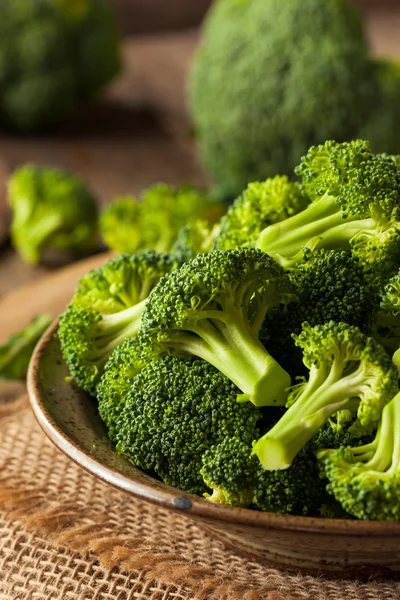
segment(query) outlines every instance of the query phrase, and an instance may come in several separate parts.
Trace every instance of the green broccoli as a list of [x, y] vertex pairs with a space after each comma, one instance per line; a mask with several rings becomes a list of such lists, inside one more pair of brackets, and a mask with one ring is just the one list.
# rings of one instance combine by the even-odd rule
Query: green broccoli
[[[299, 158], [309, 147], [333, 138], [339, 142], [357, 138], [370, 119], [374, 119], [380, 96], [380, 78], [370, 54], [361, 19], [351, 3], [345, 0], [308, 0], [302, 3], [297, 0], [220, 0], [213, 4], [205, 24], [203, 39], [192, 69], [189, 85], [189, 102], [203, 163], [215, 182], [217, 190], [223, 196], [236, 197], [249, 181], [260, 180], [278, 173], [290, 175]], [[385, 136], [378, 130], [376, 139], [370, 139], [375, 151], [386, 151]], [[387, 104], [392, 113], [386, 116], [386, 130], [390, 123], [395, 129], [398, 107]], [[376, 126], [367, 131], [372, 136], [376, 131]]]
[[9, 181], [9, 203], [13, 212], [11, 231], [13, 244], [25, 262], [36, 265], [48, 249], [54, 249], [78, 255], [93, 251], [97, 245], [97, 212], [96, 201], [91, 193], [80, 180], [60, 169], [32, 166], [27, 165], [16, 170]]
[[257, 240], [262, 230], [269, 225], [280, 222], [291, 216], [296, 214], [305, 209], [309, 201], [302, 193], [299, 184], [290, 182], [286, 176], [277, 176], [262, 182], [251, 182], [244, 192], [236, 200], [222, 219], [220, 231], [214, 245], [214, 249], [226, 250], [253, 245]]
[[65, 312], [60, 319], [59, 336], [64, 357], [69, 367], [72, 376], [83, 389], [93, 394], [104, 369], [105, 364], [113, 351], [128, 338], [136, 335], [140, 328], [142, 314], [149, 294], [163, 276], [177, 266], [172, 255], [162, 254], [149, 250], [135, 255], [121, 255], [81, 279], [79, 287]]
[[203, 220], [198, 220], [183, 227], [179, 232], [175, 243], [172, 248], [172, 252], [176, 258], [178, 262], [182, 264], [191, 260], [197, 256], [198, 254], [210, 252], [213, 246], [215, 239], [219, 232], [219, 225], [217, 224], [210, 228], [207, 222]]
[[158, 184], [144, 191], [140, 200], [134, 197], [119, 198], [105, 208], [100, 218], [100, 229], [105, 242], [112, 250], [119, 252], [135, 252], [139, 250], [150, 248], [161, 252], [171, 250], [181, 228], [199, 219], [206, 220], [211, 226], [223, 215], [223, 207], [211, 199], [203, 192], [188, 186], [174, 188], [165, 184]]
[[207, 361], [227, 376], [243, 392], [238, 400], [250, 400], [257, 406], [284, 404], [288, 395], [286, 389], [290, 386], [290, 377], [266, 350], [257, 337], [267, 312], [273, 307], [289, 301], [293, 297], [291, 288], [282, 268], [267, 255], [256, 249], [244, 249], [212, 252], [208, 254], [201, 254], [161, 280], [150, 296], [143, 315], [141, 332], [144, 350], [150, 356], [169, 353], [194, 355]]
[[385, 287], [380, 306], [381, 309], [378, 315], [377, 324], [376, 338], [393, 358], [394, 363], [400, 370], [400, 271], [391, 278]]
[[280, 223], [267, 227], [260, 235], [257, 245], [285, 266], [291, 266], [302, 259], [304, 248], [319, 248], [344, 250], [349, 249], [364, 262], [379, 267], [383, 277], [397, 271], [400, 261], [400, 170], [390, 156], [372, 154], [368, 142], [359, 140], [340, 144], [330, 141], [321, 146], [311, 148], [295, 172], [302, 177], [302, 190], [313, 201], [306, 209]]
[[381, 289], [376, 269], [365, 266], [349, 251], [321, 250], [309, 254], [302, 263], [287, 273], [294, 288], [297, 299], [286, 306], [275, 308], [268, 312], [259, 337], [267, 348], [273, 348], [275, 358], [293, 377], [306, 373], [300, 348], [295, 346], [292, 334], [300, 334], [303, 323], [307, 321], [311, 326], [321, 325], [330, 321], [343, 322], [359, 327], [363, 333], [373, 333], [379, 307]]
[[359, 329], [343, 323], [332, 322], [312, 327], [305, 322], [301, 334], [293, 336], [297, 345], [303, 349], [303, 362], [309, 370], [309, 378], [303, 380], [292, 388], [287, 404], [288, 410], [274, 427], [258, 441], [254, 448], [254, 452], [259, 458], [264, 468], [268, 470], [287, 469], [301, 450], [317, 431], [333, 416], [339, 411], [350, 410], [356, 418], [349, 431], [356, 434], [367, 435], [377, 427], [384, 407], [398, 390], [398, 373], [384, 349], [373, 339], [361, 333]]
[[92, 97], [119, 72], [120, 64], [119, 39], [114, 11], [108, 2], [101, 0], [2, 0], [0, 26], [0, 127], [20, 131], [24, 133], [46, 129], [59, 122], [70, 113], [81, 100]]
[[400, 520], [399, 484], [400, 464], [400, 395], [399, 393], [383, 408], [382, 419], [376, 437], [372, 442], [360, 447], [343, 447], [335, 451], [330, 450], [320, 451], [318, 455], [323, 473], [329, 480], [328, 490], [341, 504], [345, 511], [360, 519], [383, 520]]
[[51, 318], [45, 315], [39, 315], [31, 321], [31, 323], [22, 331], [10, 337], [4, 344], [0, 345], [0, 379], [21, 380], [25, 378], [31, 356], [36, 345], [40, 338], [51, 322]]
[[168, 356], [155, 361], [150, 361], [133, 380], [130, 390], [123, 403], [123, 407], [113, 430], [113, 440], [116, 444], [117, 451], [137, 466], [160, 477], [165, 483], [175, 486], [184, 491], [199, 494], [205, 493], [207, 488], [200, 473], [202, 457], [211, 447], [235, 436], [249, 445], [258, 436], [257, 423], [261, 413], [249, 403], [241, 404], [236, 401], [238, 390], [225, 376], [205, 361]]

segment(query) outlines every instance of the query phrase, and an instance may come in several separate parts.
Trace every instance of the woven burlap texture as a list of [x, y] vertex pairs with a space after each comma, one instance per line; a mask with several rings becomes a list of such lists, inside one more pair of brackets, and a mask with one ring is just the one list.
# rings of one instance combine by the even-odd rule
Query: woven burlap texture
[[308, 576], [290, 575], [235, 555], [188, 519], [141, 502], [108, 486], [85, 472], [58, 451], [41, 432], [25, 400], [0, 408], [0, 600], [204, 600], [208, 599], [229, 600], [398, 600], [400, 596], [400, 583], [393, 582], [364, 584], [345, 581], [328, 581]]

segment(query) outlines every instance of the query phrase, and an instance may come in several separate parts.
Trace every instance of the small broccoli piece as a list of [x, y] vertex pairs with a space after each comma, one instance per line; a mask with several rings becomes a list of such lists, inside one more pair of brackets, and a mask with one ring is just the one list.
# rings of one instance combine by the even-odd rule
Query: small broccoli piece
[[236, 401], [238, 390], [223, 374], [205, 361], [166, 356], [157, 361], [151, 361], [133, 380], [129, 393], [125, 399], [122, 410], [113, 430], [117, 450], [137, 466], [158, 475], [165, 483], [175, 486], [184, 491], [199, 494], [207, 493], [207, 488], [200, 473], [203, 455], [212, 447], [230, 438], [237, 437], [248, 445], [258, 436], [257, 427], [260, 412], [249, 403], [241, 404]]
[[354, 447], [343, 447], [336, 451], [330, 450], [320, 451], [318, 455], [323, 473], [329, 480], [327, 489], [340, 503], [345, 511], [360, 519], [383, 520], [400, 520], [400, 491], [399, 487], [400, 457], [400, 394], [398, 393], [383, 409], [381, 422], [376, 437], [372, 442], [362, 446]]
[[0, 127], [26, 133], [45, 130], [66, 118], [81, 100], [92, 97], [118, 73], [121, 64], [115, 10], [104, 0], [10, 0], [1, 0], [0, 42]]
[[220, 232], [214, 244], [214, 249], [227, 250], [254, 245], [263, 229], [270, 225], [284, 220], [291, 216], [296, 214], [305, 209], [309, 202], [307, 198], [302, 194], [299, 184], [290, 182], [286, 176], [277, 176], [262, 182], [256, 182], [250, 183], [245, 191], [236, 200], [222, 219]]
[[11, 231], [13, 244], [25, 262], [37, 265], [47, 249], [54, 249], [78, 255], [92, 251], [97, 246], [97, 212], [96, 201], [91, 193], [80, 180], [59, 169], [31, 166], [25, 166], [16, 170], [9, 181], [9, 203], [13, 212]]
[[169, 254], [160, 254], [149, 250], [135, 255], [122, 255], [106, 263], [103, 267], [92, 271], [81, 279], [80, 285], [66, 311], [60, 319], [59, 336], [64, 357], [75, 380], [83, 389], [93, 394], [104, 369], [105, 364], [113, 351], [128, 338], [136, 335], [140, 329], [141, 319], [149, 293], [164, 275], [176, 267], [175, 259]]
[[360, 328], [363, 333], [370, 333], [374, 330], [380, 298], [380, 284], [376, 269], [365, 266], [349, 251], [321, 250], [310, 254], [303, 263], [287, 273], [295, 291], [297, 300], [285, 306], [275, 308], [268, 312], [260, 334], [261, 339], [267, 348], [273, 348], [275, 358], [293, 376], [307, 374], [302, 361], [302, 352], [295, 344], [291, 334], [300, 334], [303, 323], [307, 321], [311, 326], [327, 323], [331, 321], [344, 322]]
[[134, 197], [119, 198], [105, 208], [100, 218], [100, 229], [105, 242], [112, 250], [119, 252], [134, 252], [148, 248], [154, 249], [161, 252], [171, 250], [181, 228], [199, 219], [206, 220], [211, 226], [223, 215], [223, 207], [211, 199], [203, 192], [188, 186], [174, 188], [164, 184], [158, 184], [144, 191], [140, 200]]
[[0, 345], [0, 380], [4, 379], [8, 380], [21, 380], [25, 378], [31, 356], [36, 345], [40, 338], [51, 322], [51, 318], [45, 315], [39, 315], [31, 321], [31, 323], [22, 331], [10, 337], [4, 344]]
[[398, 368], [400, 368], [400, 271], [389, 280], [384, 290], [381, 302], [381, 310], [378, 316], [376, 338], [393, 357], [393, 361]]
[[306, 209], [282, 222], [266, 228], [260, 235], [257, 245], [285, 266], [291, 266], [302, 260], [304, 248], [319, 248], [343, 250], [351, 249], [363, 262], [377, 266], [384, 276], [396, 272], [400, 263], [400, 170], [391, 157], [384, 155], [373, 155], [367, 142], [358, 140], [353, 142], [340, 144], [330, 141], [321, 146], [311, 148], [295, 172], [302, 177], [302, 190], [313, 201]]
[[255, 444], [254, 450], [264, 468], [268, 470], [287, 469], [301, 450], [317, 431], [333, 416], [339, 411], [350, 409], [357, 418], [350, 430], [354, 434], [367, 435], [377, 427], [384, 407], [398, 390], [398, 376], [397, 371], [382, 347], [373, 339], [361, 333], [359, 329], [346, 324], [330, 322], [326, 324], [313, 327], [305, 323], [301, 334], [294, 336], [295, 342], [303, 351], [303, 362], [309, 370], [309, 378], [296, 385], [292, 389], [287, 403], [288, 409], [278, 423]]
[[172, 249], [172, 252], [180, 264], [187, 262], [195, 258], [198, 254], [210, 252], [212, 248], [215, 239], [219, 232], [219, 225], [217, 224], [210, 228], [205, 220], [199, 220], [183, 227], [179, 232], [175, 243]]
[[218, 251], [200, 255], [163, 279], [150, 295], [142, 320], [141, 332], [144, 346], [149, 355], [168, 354], [187, 354], [199, 357], [213, 365], [228, 377], [242, 391], [239, 400], [250, 400], [257, 406], [284, 404], [288, 395], [286, 389], [290, 386], [290, 377], [266, 350], [257, 337], [267, 312], [273, 307], [289, 301], [294, 296], [283, 270], [268, 255], [252, 248], [229, 251]]

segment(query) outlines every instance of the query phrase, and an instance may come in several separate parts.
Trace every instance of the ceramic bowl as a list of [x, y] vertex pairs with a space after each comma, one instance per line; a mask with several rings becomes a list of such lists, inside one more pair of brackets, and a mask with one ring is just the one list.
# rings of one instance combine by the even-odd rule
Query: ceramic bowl
[[184, 493], [149, 476], [118, 456], [107, 439], [106, 430], [99, 417], [94, 399], [66, 381], [68, 370], [63, 360], [57, 335], [57, 323], [54, 323], [40, 341], [32, 358], [28, 376], [28, 387], [31, 404], [40, 426], [56, 446], [84, 469], [110, 484], [141, 499], [184, 514], [208, 529], [216, 536], [239, 552], [254, 556], [258, 560], [286, 568], [360, 578], [400, 575], [400, 522], [366, 522], [276, 515], [253, 510], [215, 505], [199, 497]]

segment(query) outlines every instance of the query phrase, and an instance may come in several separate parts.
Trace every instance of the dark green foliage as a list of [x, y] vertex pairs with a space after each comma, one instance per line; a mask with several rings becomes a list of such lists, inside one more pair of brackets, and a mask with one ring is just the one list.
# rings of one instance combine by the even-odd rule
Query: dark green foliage
[[25, 378], [31, 356], [34, 349], [41, 336], [51, 323], [51, 319], [45, 315], [39, 315], [22, 331], [9, 338], [4, 344], [0, 345], [0, 379], [21, 380]]
[[[221, 0], [213, 5], [205, 24], [203, 40], [193, 66], [189, 85], [191, 111], [204, 165], [214, 180], [220, 195], [234, 197], [251, 181], [264, 179], [277, 173], [290, 175], [299, 158], [311, 145], [334, 139], [340, 142], [358, 137], [370, 119], [374, 119], [380, 96], [380, 76], [371, 58], [359, 15], [348, 0], [241, 0]], [[371, 136], [378, 130], [376, 125], [369, 129], [372, 144], [377, 151], [385, 150], [380, 130], [375, 141]], [[394, 126], [399, 107], [388, 104], [395, 113], [386, 117], [386, 123]]]
[[187, 492], [202, 494], [207, 491], [200, 472], [202, 457], [211, 447], [235, 436], [248, 445], [257, 437], [257, 422], [261, 414], [249, 403], [239, 404], [236, 400], [238, 390], [225, 376], [206, 362], [199, 360], [185, 360], [175, 357], [167, 357], [151, 362], [132, 380], [132, 385], [114, 429], [114, 439], [118, 451], [139, 467], [156, 474], [165, 482]]
[[117, 27], [114, 11], [107, 1], [97, 0], [2, 0], [0, 26], [0, 127], [26, 132], [46, 129], [58, 122], [70, 113], [79, 101], [93, 96], [116, 75], [120, 67]]
[[95, 198], [81, 180], [60, 169], [32, 166], [28, 165], [15, 170], [9, 182], [9, 203], [13, 212], [11, 231], [13, 244], [25, 262], [35, 264], [39, 262], [46, 250], [53, 249], [79, 255], [93, 251], [97, 245], [97, 210]]

